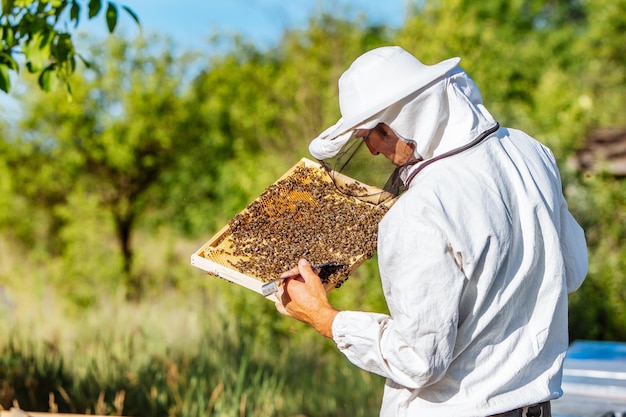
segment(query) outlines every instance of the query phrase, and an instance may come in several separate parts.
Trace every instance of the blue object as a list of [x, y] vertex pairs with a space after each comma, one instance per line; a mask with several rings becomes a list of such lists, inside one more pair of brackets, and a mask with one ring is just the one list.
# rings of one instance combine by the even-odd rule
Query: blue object
[[617, 361], [617, 364], [626, 364], [626, 342], [600, 341], [575, 341], [570, 346], [565, 360], [596, 360], [610, 362]]
[[564, 362], [562, 388], [564, 393], [563, 397], [553, 402], [553, 415], [557, 417], [573, 416], [580, 417], [626, 416], [626, 343], [609, 341], [590, 341], [578, 340], [571, 344]]

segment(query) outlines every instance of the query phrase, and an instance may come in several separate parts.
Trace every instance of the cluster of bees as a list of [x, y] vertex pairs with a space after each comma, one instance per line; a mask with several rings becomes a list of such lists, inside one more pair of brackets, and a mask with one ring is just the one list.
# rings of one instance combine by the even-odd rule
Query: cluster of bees
[[242, 273], [266, 282], [278, 277], [284, 272], [294, 267], [300, 258], [306, 258], [313, 265], [333, 262], [333, 266], [322, 269], [319, 274], [324, 284], [332, 283], [337, 288], [348, 278], [351, 266], [371, 257], [376, 250], [377, 228], [379, 222], [388, 209], [384, 206], [365, 203], [339, 192], [322, 168], [298, 166], [290, 175], [270, 186], [242, 212], [229, 221], [230, 245], [229, 251], [236, 261], [229, 261], [232, 267]]

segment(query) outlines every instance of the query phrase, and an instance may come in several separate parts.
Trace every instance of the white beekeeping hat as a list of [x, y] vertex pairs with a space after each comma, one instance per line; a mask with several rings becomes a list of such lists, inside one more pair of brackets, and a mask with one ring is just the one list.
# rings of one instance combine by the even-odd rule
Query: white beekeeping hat
[[369, 51], [357, 58], [339, 79], [339, 102], [341, 117], [337, 123], [328, 128], [311, 142], [309, 150], [314, 157], [321, 160], [335, 156], [352, 135], [352, 130], [356, 128], [370, 128], [375, 127], [363, 124], [378, 113], [415, 92], [428, 86], [442, 78], [459, 63], [460, 58], [451, 58], [434, 65], [426, 65], [399, 46], [386, 46]]

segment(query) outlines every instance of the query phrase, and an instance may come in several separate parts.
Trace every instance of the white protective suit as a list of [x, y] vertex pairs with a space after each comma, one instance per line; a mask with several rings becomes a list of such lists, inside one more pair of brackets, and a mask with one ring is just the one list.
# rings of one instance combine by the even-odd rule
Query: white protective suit
[[567, 294], [580, 286], [587, 272], [587, 250], [583, 232], [568, 210], [557, 166], [551, 151], [521, 131], [499, 127], [482, 104], [479, 90], [458, 66], [448, 76], [379, 113], [359, 127], [372, 127], [384, 121], [402, 137], [417, 141], [416, 155], [425, 160], [407, 169], [408, 188], [383, 219], [379, 227], [378, 244], [380, 276], [390, 315], [342, 310], [333, 321], [333, 338], [339, 348], [354, 365], [387, 378], [380, 416], [487, 416], [559, 397], [563, 359], [568, 347]]

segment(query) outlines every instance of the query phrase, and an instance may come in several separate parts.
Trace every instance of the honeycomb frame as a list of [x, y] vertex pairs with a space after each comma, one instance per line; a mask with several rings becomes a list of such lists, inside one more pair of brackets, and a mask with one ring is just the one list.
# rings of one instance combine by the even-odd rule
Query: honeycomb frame
[[[234, 265], [253, 259], [248, 256], [234, 254], [232, 249], [235, 244], [231, 231], [231, 224], [236, 217], [245, 213], [256, 203], [258, 204], [263, 195], [261, 194], [232, 219], [191, 255], [191, 264], [213, 276], [219, 277], [247, 288], [262, 295], [262, 285], [278, 276], [272, 276], [265, 279], [241, 271]], [[321, 165], [306, 158], [303, 158], [286, 172], [269, 187], [264, 192], [277, 185], [294, 177], [300, 168], [313, 168], [324, 181], [332, 182], [330, 175]], [[386, 210], [392, 206], [395, 200], [390, 194], [378, 188], [360, 182], [339, 173], [331, 172], [337, 182], [337, 178], [345, 184], [351, 184], [366, 189], [369, 195], [384, 195], [382, 206]], [[265, 203], [268, 212], [275, 216], [293, 207], [294, 202], [305, 201], [312, 198], [310, 194], [294, 190], [283, 200], [273, 200], [276, 204], [270, 207]], [[345, 279], [374, 253], [354, 253], [347, 262]], [[332, 197], [338, 199], [343, 199], [342, 203], [354, 205], [355, 209], [373, 206], [367, 198], [359, 198], [338, 193]], [[324, 285], [327, 293], [335, 289], [337, 283], [329, 282]], [[275, 295], [271, 294], [265, 298], [275, 300]], [[289, 242], [278, 242], [287, 246]]]

